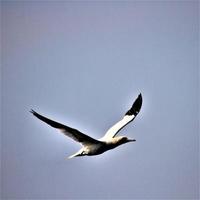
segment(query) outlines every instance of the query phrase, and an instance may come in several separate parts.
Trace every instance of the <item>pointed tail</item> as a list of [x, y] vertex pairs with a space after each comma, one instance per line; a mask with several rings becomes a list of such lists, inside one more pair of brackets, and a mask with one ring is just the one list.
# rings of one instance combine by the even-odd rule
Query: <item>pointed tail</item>
[[67, 159], [69, 159], [80, 156], [83, 156], [82, 151], [83, 150], [79, 150], [78, 152], [68, 157]]

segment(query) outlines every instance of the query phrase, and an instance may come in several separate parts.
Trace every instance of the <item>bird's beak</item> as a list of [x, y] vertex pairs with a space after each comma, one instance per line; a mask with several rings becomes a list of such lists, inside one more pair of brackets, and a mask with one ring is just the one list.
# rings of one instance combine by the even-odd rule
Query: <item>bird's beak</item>
[[127, 142], [135, 142], [137, 140], [133, 139], [130, 139], [128, 138]]

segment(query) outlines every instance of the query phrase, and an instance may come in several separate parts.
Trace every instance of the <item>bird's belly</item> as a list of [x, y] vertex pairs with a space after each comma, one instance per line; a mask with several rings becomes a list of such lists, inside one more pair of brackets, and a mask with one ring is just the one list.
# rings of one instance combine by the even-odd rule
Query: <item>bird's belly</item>
[[86, 154], [90, 156], [91, 155], [96, 155], [101, 154], [110, 149], [107, 148], [107, 145], [103, 143], [99, 144], [97, 144], [89, 146], [87, 149], [88, 154]]

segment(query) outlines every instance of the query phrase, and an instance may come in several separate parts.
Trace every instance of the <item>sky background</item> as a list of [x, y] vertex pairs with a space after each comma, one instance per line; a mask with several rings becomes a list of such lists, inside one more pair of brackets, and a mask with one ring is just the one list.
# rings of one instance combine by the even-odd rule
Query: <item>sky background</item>
[[[1, 69], [1, 124], [1, 193], [2, 199], [75, 199], [127, 199], [197, 199], [199, 195], [199, 129], [198, 100], [199, 96], [198, 80], [199, 76], [198, 61], [198, 32], [199, 28], [198, 19], [198, 1], [109, 1], [105, 2], [77, 1], [1, 1], [1, 51], [2, 62]], [[77, 143], [61, 134], [56, 130], [35, 118], [28, 111], [33, 109], [46, 116], [75, 128], [97, 139], [103, 136], [106, 131], [124, 115], [140, 92], [143, 96], [143, 106], [136, 119], [120, 132], [120, 134], [135, 138], [137, 142], [124, 145], [98, 156], [77, 158], [66, 160], [65, 158], [79, 150], [81, 146]]]

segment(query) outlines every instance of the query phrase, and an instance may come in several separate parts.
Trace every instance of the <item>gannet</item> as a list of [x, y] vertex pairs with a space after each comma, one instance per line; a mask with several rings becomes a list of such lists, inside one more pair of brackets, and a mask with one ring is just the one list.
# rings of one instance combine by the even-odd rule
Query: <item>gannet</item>
[[140, 93], [134, 102], [132, 106], [125, 114], [123, 118], [109, 129], [102, 138], [98, 139], [98, 140], [91, 137], [75, 129], [62, 124], [52, 120], [39, 114], [33, 110], [30, 111], [34, 116], [51, 126], [58, 129], [65, 135], [82, 144], [83, 147], [76, 153], [67, 158], [71, 158], [81, 156], [91, 156], [101, 154], [108, 150], [114, 149], [115, 148], [120, 145], [130, 142], [134, 142], [137, 140], [129, 138], [128, 138], [124, 136], [116, 136], [121, 129], [129, 123], [135, 119], [141, 108], [142, 104], [142, 97], [141, 93]]

